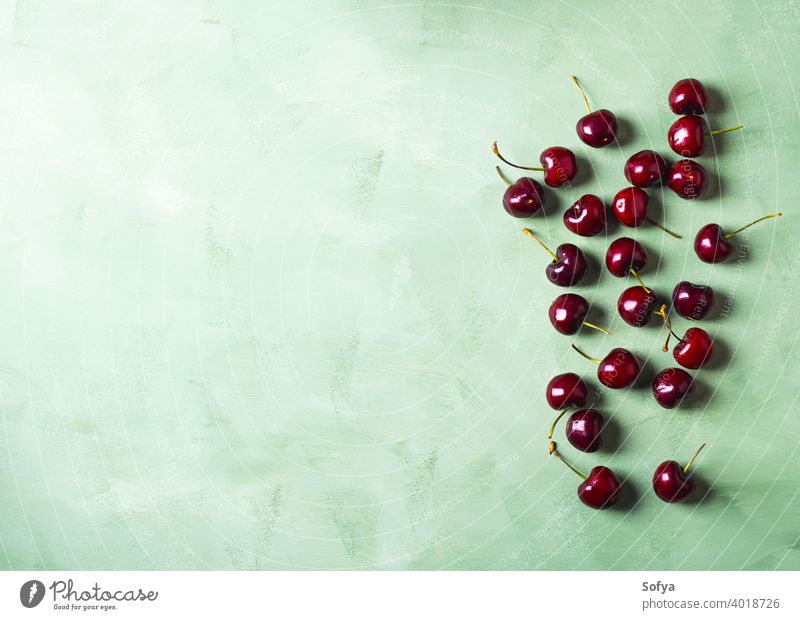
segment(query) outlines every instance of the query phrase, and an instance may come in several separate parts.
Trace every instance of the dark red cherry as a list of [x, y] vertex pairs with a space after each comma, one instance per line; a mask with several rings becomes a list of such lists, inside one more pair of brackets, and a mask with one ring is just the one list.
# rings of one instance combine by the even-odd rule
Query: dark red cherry
[[549, 452], [563, 462], [570, 470], [583, 479], [577, 490], [579, 499], [586, 505], [595, 509], [602, 509], [610, 507], [618, 501], [621, 484], [619, 480], [612, 470], [604, 466], [596, 466], [590, 472], [589, 476], [585, 476], [566, 461], [557, 450], [555, 442], [550, 442]]
[[704, 167], [700, 164], [694, 161], [687, 159], [683, 159], [674, 163], [670, 169], [667, 182], [669, 188], [679, 196], [687, 200], [699, 198], [706, 190], [708, 183], [708, 176]]
[[571, 414], [567, 421], [566, 428], [566, 436], [568, 440], [575, 448], [584, 452], [596, 452], [602, 445], [601, 432], [604, 426], [604, 419], [600, 413], [593, 409], [582, 409]]
[[677, 363], [686, 368], [695, 370], [700, 368], [708, 362], [713, 353], [713, 341], [709, 334], [703, 329], [695, 327], [688, 328], [683, 337], [678, 342], [673, 349], [673, 356]]
[[624, 321], [634, 327], [642, 327], [649, 323], [653, 307], [657, 304], [657, 299], [655, 294], [650, 290], [638, 285], [629, 288], [623, 291], [618, 300], [617, 308], [619, 314]]
[[581, 407], [585, 404], [588, 397], [588, 390], [586, 385], [579, 376], [571, 372], [557, 375], [551, 379], [546, 388], [546, 398], [549, 405], [554, 409], [559, 410], [569, 406]]
[[579, 485], [578, 492], [579, 499], [586, 505], [595, 509], [605, 509], [615, 504], [618, 500], [621, 484], [614, 472], [610, 468], [603, 466], [596, 466], [591, 470], [589, 475], [584, 482]]
[[691, 78], [678, 80], [669, 92], [668, 99], [669, 107], [674, 113], [679, 115], [696, 114], [702, 114], [706, 111], [708, 103], [708, 99], [706, 91], [702, 83], [698, 80]]
[[544, 195], [542, 186], [536, 181], [529, 177], [521, 177], [507, 188], [503, 196], [503, 205], [506, 211], [511, 215], [518, 218], [523, 218], [530, 217], [537, 213], [542, 207], [544, 203]]
[[672, 367], [663, 370], [657, 374], [653, 381], [652, 388], [653, 394], [658, 404], [665, 408], [671, 409], [678, 405], [689, 392], [692, 386], [692, 376], [684, 370], [676, 367]]
[[668, 132], [668, 141], [671, 149], [680, 156], [685, 158], [701, 156], [704, 152], [705, 148], [704, 142], [706, 125], [704, 118], [697, 116], [683, 116], [675, 121], [671, 126]]
[[605, 261], [608, 271], [613, 275], [617, 277], [624, 277], [629, 275], [631, 269], [637, 272], [644, 268], [647, 261], [647, 254], [643, 246], [637, 241], [628, 237], [622, 237], [615, 240], [610, 244], [606, 253]]
[[705, 317], [712, 305], [714, 300], [714, 296], [713, 289], [709, 286], [696, 285], [686, 281], [682, 281], [677, 284], [673, 292], [673, 305], [676, 312], [683, 317], [692, 320], [699, 320]]
[[606, 207], [600, 198], [591, 194], [587, 194], [582, 196], [570, 207], [564, 212], [563, 221], [566, 227], [574, 233], [580, 236], [590, 237], [598, 234], [604, 230], [606, 225]]
[[617, 120], [614, 114], [607, 109], [603, 109], [592, 111], [590, 107], [585, 93], [576, 76], [571, 76], [574, 82], [580, 91], [583, 98], [588, 114], [580, 118], [576, 125], [576, 131], [579, 138], [586, 144], [594, 148], [601, 148], [614, 142], [617, 130]]
[[613, 212], [616, 218], [622, 225], [630, 227], [639, 227], [644, 223], [647, 217], [648, 204], [649, 200], [648, 194], [642, 189], [637, 187], [628, 187], [619, 191], [615, 196], [612, 204]]
[[560, 244], [556, 249], [555, 254], [557, 258], [546, 266], [546, 275], [551, 282], [559, 286], [568, 287], [579, 283], [584, 276], [587, 264], [584, 256], [580, 249], [573, 244]]
[[578, 332], [583, 325], [610, 335], [608, 331], [591, 323], [586, 322], [585, 319], [589, 309], [589, 305], [585, 298], [579, 295], [571, 293], [567, 293], [558, 296], [551, 304], [548, 312], [549, 318], [551, 323], [558, 332], [567, 335], [572, 335]]
[[703, 444], [684, 468], [674, 460], [662, 462], [655, 470], [652, 481], [654, 491], [658, 498], [665, 502], [672, 503], [681, 501], [691, 494], [694, 488], [693, 480], [689, 471], [694, 460], [706, 444]]
[[660, 184], [666, 176], [668, 171], [668, 167], [665, 161], [657, 152], [650, 150], [642, 150], [630, 156], [626, 162], [624, 170], [624, 174], [626, 178], [633, 186], [644, 187]]
[[760, 218], [746, 225], [731, 233], [725, 234], [722, 228], [717, 224], [709, 224], [701, 228], [696, 235], [694, 243], [694, 249], [696, 254], [703, 262], [710, 263], [718, 263], [727, 260], [733, 251], [733, 244], [727, 240], [732, 238], [744, 230], [757, 223], [770, 218], [782, 216], [782, 213], [775, 213]]
[[614, 348], [609, 353], [600, 363], [598, 368], [597, 375], [600, 382], [607, 387], [614, 389], [619, 389], [627, 387], [635, 381], [640, 371], [640, 366], [634, 355], [629, 351], [623, 348]]
[[577, 175], [577, 164], [574, 154], [569, 149], [562, 147], [554, 146], [544, 150], [540, 156], [540, 162], [544, 170], [544, 180], [546, 184], [552, 187], [561, 187], [569, 183]]

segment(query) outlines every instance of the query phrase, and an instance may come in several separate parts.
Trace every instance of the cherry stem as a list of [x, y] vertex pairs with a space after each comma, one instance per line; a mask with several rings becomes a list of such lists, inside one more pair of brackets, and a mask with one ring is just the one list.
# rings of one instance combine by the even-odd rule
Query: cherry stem
[[584, 480], [587, 480], [587, 476], [583, 474], [567, 462], [561, 455], [557, 450], [555, 442], [551, 441], [549, 445], [549, 453], [557, 457], [563, 463], [573, 472], [577, 475]]
[[724, 239], [728, 239], [732, 237], [759, 222], [772, 218], [782, 216], [782, 213], [779, 212], [764, 216], [744, 226], [733, 232], [724, 235]]
[[610, 336], [614, 335], [613, 334], [607, 330], [603, 328], [588, 322], [585, 321], [581, 324], [588, 327], [604, 333]]
[[580, 349], [579, 349], [574, 343], [570, 346], [575, 350], [582, 356], [588, 360], [594, 363], [599, 364], [601, 363], [601, 360], [592, 357], [587, 354]]
[[558, 262], [558, 258], [543, 242], [539, 240], [529, 228], [523, 228], [523, 233], [530, 237], [540, 245], [552, 258], [554, 262]]
[[651, 291], [643, 282], [639, 276], [633, 268], [628, 269], [630, 272], [635, 278], [645, 291], [648, 295]]
[[685, 476], [688, 472], [691, 466], [701, 451], [707, 444], [703, 443], [698, 449], [692, 457], [684, 468], [683, 473]]
[[666, 305], [662, 304], [659, 310], [653, 313], [662, 317], [663, 317], [664, 323], [668, 330], [668, 335], [664, 345], [663, 344], [662, 351], [667, 353], [670, 337], [675, 337], [680, 342], [681, 338], [675, 334], [671, 327], [671, 322], [666, 311]]
[[713, 135], [718, 135], [742, 129], [745, 125], [740, 124], [735, 126], [724, 129], [710, 131], [710, 135], [715, 136]]
[[497, 173], [500, 177], [508, 186], [512, 186], [512, 183], [509, 179], [503, 172], [499, 166], [496, 166], [496, 169]]
[[646, 217], [647, 221], [654, 225], [675, 238], [681, 239], [682, 237], [681, 235], [670, 230], [661, 224], [657, 222], [649, 217]]
[[563, 416], [563, 415], [569, 411], [569, 407], [566, 407], [568, 408], [563, 409], [557, 417], [550, 428], [548, 435], [548, 439], [552, 439], [553, 434], [555, 430], [555, 428], [558, 422]]
[[534, 171], [544, 172], [546, 170], [542, 167], [527, 167], [518, 165], [511, 162], [506, 159], [501, 155], [497, 146], [497, 141], [495, 140], [492, 144], [492, 150], [495, 155], [502, 161], [508, 165], [520, 169]]
[[592, 112], [591, 108], [584, 90], [581, 85], [576, 75], [572, 75], [571, 78], [579, 90], [582, 97], [588, 113], [591, 114]]

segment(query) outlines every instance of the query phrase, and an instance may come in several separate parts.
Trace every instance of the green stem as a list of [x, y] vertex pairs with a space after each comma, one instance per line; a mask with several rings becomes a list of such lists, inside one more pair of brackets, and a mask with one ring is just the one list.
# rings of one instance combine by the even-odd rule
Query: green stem
[[740, 228], [733, 232], [724, 235], [724, 239], [728, 239], [732, 237], [759, 222], [772, 218], [782, 216], [782, 213], [779, 212], [764, 216]]

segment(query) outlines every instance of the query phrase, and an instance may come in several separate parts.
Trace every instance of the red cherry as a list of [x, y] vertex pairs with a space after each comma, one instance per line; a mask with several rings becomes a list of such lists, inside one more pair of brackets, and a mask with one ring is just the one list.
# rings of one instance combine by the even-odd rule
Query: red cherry
[[671, 409], [678, 405], [689, 392], [691, 390], [693, 380], [691, 375], [681, 368], [673, 367], [662, 370], [653, 380], [652, 389], [655, 399], [662, 407]]
[[760, 218], [746, 225], [731, 233], [725, 234], [722, 228], [717, 224], [709, 224], [701, 228], [696, 235], [694, 243], [694, 249], [696, 254], [703, 262], [710, 263], [718, 263], [727, 260], [733, 251], [733, 246], [728, 240], [753, 225], [767, 219], [781, 216], [781, 213], [775, 213]]
[[641, 187], [645, 187], [661, 183], [666, 176], [668, 171], [668, 167], [664, 159], [657, 152], [650, 150], [642, 150], [630, 156], [626, 162], [624, 170], [624, 174], [627, 180], [634, 186]]
[[587, 265], [586, 260], [581, 250], [573, 244], [560, 244], [553, 253], [544, 243], [539, 240], [529, 228], [524, 228], [523, 233], [535, 240], [542, 248], [550, 254], [552, 260], [546, 267], [545, 271], [549, 280], [556, 285], [567, 287], [577, 284], [583, 278]]
[[689, 470], [695, 459], [706, 444], [703, 443], [685, 467], [681, 467], [677, 462], [673, 460], [662, 462], [655, 470], [652, 481], [653, 488], [656, 496], [664, 502], [672, 503], [681, 501], [693, 492], [694, 486]]
[[542, 186], [536, 181], [529, 177], [521, 177], [515, 182], [509, 185], [503, 196], [503, 205], [505, 210], [511, 215], [518, 218], [525, 218], [530, 217], [537, 213], [542, 207], [544, 203], [544, 195]]
[[628, 275], [632, 271], [637, 272], [644, 268], [647, 261], [647, 254], [643, 246], [637, 241], [628, 237], [622, 237], [613, 241], [608, 248], [605, 257], [605, 261], [608, 271], [613, 275], [617, 277], [623, 277]]
[[666, 305], [661, 305], [660, 310], [654, 313], [661, 316], [668, 331], [667, 337], [662, 349], [665, 353], [668, 349], [670, 338], [674, 337], [678, 341], [673, 350], [673, 358], [683, 367], [695, 370], [701, 368], [711, 357], [713, 353], [713, 340], [705, 330], [695, 327], [687, 329], [683, 337], [679, 337], [672, 329], [671, 322], [666, 311]]
[[580, 139], [586, 144], [594, 148], [601, 148], [614, 142], [617, 129], [617, 120], [614, 114], [607, 109], [603, 109], [592, 111], [590, 107], [585, 93], [576, 76], [572, 76], [572, 79], [578, 88], [583, 98], [588, 114], [580, 118], [576, 125], [576, 131]]
[[704, 318], [713, 305], [714, 297], [713, 289], [709, 286], [697, 285], [691, 283], [687, 281], [682, 281], [677, 284], [672, 295], [674, 310], [682, 317], [692, 320], [699, 320]]
[[634, 355], [625, 348], [613, 348], [602, 360], [594, 358], [586, 354], [573, 343], [571, 347], [588, 360], [599, 365], [597, 372], [598, 379], [603, 385], [612, 389], [619, 389], [624, 388], [632, 384], [638, 376], [640, 371], [640, 366]]
[[579, 450], [587, 453], [596, 451], [601, 447], [602, 443], [601, 432], [604, 426], [604, 420], [601, 414], [597, 411], [593, 409], [582, 409], [571, 414], [567, 421], [566, 437], [572, 446]]
[[551, 323], [558, 332], [563, 334], [570, 335], [577, 333], [582, 325], [601, 331], [609, 335], [612, 335], [608, 331], [591, 323], [586, 322], [585, 319], [589, 310], [589, 305], [585, 298], [579, 295], [571, 293], [567, 293], [558, 296], [551, 304], [548, 311], [548, 315]]
[[708, 176], [704, 167], [700, 164], [694, 161], [687, 159], [683, 159], [674, 163], [670, 169], [667, 182], [669, 188], [679, 196], [687, 200], [699, 198], [706, 190], [708, 183]]
[[554, 409], [559, 410], [569, 406], [581, 407], [585, 404], [588, 397], [588, 389], [586, 385], [579, 376], [573, 373], [565, 373], [557, 375], [551, 379], [546, 388], [546, 398], [550, 407]]
[[580, 236], [590, 237], [598, 234], [604, 230], [606, 225], [606, 207], [600, 198], [591, 194], [587, 194], [582, 196], [570, 207], [565, 212], [563, 216], [563, 221], [566, 227], [574, 233]]
[[636, 187], [628, 187], [619, 191], [615, 196], [612, 203], [613, 212], [617, 220], [625, 226], [632, 227], [639, 227], [646, 221], [649, 198], [646, 192], [640, 188]]
[[651, 316], [652, 309], [657, 303], [656, 295], [650, 290], [640, 285], [629, 288], [623, 291], [618, 300], [617, 306], [618, 312], [621, 317], [625, 322], [634, 327], [641, 327], [648, 324]]
[[671, 149], [676, 153], [684, 158], [701, 156], [704, 152], [705, 148], [704, 142], [705, 120], [698, 116], [683, 116], [675, 121], [670, 128], [668, 132], [668, 141]]
[[615, 504], [618, 500], [621, 487], [621, 483], [615, 474], [610, 468], [603, 466], [596, 466], [590, 472], [589, 476], [586, 476], [570, 465], [557, 451], [555, 443], [551, 441], [549, 451], [560, 460], [573, 472], [583, 479], [577, 490], [578, 498], [586, 505], [595, 509], [605, 509]]
[[517, 165], [507, 160], [501, 155], [497, 146], [497, 140], [492, 143], [492, 150], [499, 159], [508, 165], [518, 169], [544, 172], [544, 182], [551, 187], [562, 187], [569, 184], [577, 173], [577, 164], [574, 154], [568, 148], [557, 146], [550, 147], [541, 152], [540, 159], [541, 167], [530, 167]]
[[668, 101], [670, 109], [676, 114], [680, 115], [691, 114], [702, 114], [706, 111], [708, 103], [708, 97], [705, 89], [702, 83], [698, 80], [691, 78], [679, 80], [672, 88], [668, 96]]

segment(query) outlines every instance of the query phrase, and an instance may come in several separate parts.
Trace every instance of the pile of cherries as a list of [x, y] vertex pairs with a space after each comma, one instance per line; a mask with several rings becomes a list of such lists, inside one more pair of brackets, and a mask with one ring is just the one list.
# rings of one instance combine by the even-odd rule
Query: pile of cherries
[[[658, 152], [644, 149], [628, 157], [623, 174], [631, 185], [618, 191], [610, 204], [613, 215], [624, 227], [637, 228], [649, 222], [676, 238], [682, 237], [647, 216], [649, 197], [644, 188], [664, 183], [681, 198], [691, 200], [701, 197], [708, 187], [708, 174], [703, 166], [692, 159], [704, 154], [706, 137], [741, 129], [741, 125], [721, 130], [709, 130], [704, 115], [709, 103], [704, 85], [696, 79], [682, 79], [673, 86], [668, 97], [669, 107], [679, 117], [668, 130], [669, 147], [682, 158], [670, 166]], [[686, 369], [699, 370], [714, 356], [714, 341], [707, 331], [698, 327], [687, 328], [682, 337], [673, 331], [667, 308], [639, 276], [649, 261], [645, 248], [633, 238], [625, 236], [612, 241], [605, 254], [605, 266], [617, 278], [633, 276], [637, 284], [623, 290], [617, 301], [617, 311], [624, 322], [636, 328], [646, 326], [654, 315], [659, 317], [668, 331], [663, 351], [667, 353], [671, 336], [678, 341], [671, 352], [677, 365], [658, 371], [652, 382], [652, 396], [660, 406], [672, 410], [692, 391], [693, 377]], [[583, 452], [596, 452], [601, 446], [605, 419], [595, 408], [584, 408], [590, 395], [586, 384], [577, 374], [570, 372], [554, 376], [546, 387], [546, 400], [551, 408], [560, 412], [549, 432], [549, 451], [583, 479], [576, 493], [583, 503], [598, 510], [617, 503], [622, 485], [615, 473], [606, 466], [595, 466], [587, 476], [574, 469], [562, 456], [552, 438], [558, 421], [574, 407], [566, 422], [566, 438], [572, 446]], [[537, 242], [552, 258], [544, 270], [549, 282], [566, 288], [582, 282], [588, 264], [582, 250], [572, 242], [559, 245], [553, 252], [527, 227], [522, 231]], [[574, 349], [597, 366], [597, 380], [608, 389], [630, 388], [640, 375], [641, 366], [632, 352], [617, 346], [601, 359], [592, 358], [573, 344]], [[545, 184], [553, 189], [569, 186], [579, 170], [573, 152], [562, 146], [547, 147], [540, 155], [540, 168], [515, 165], [501, 155], [495, 142], [491, 148], [500, 160], [515, 168], [543, 172]], [[585, 193], [563, 214], [564, 227], [581, 237], [593, 237], [606, 230], [607, 206], [599, 196]], [[574, 335], [584, 326], [612, 335], [609, 331], [586, 320], [591, 306], [582, 295], [567, 293], [557, 296], [548, 309], [551, 325], [561, 334]], [[497, 172], [508, 186], [503, 196], [503, 206], [510, 215], [520, 218], [534, 216], [542, 209], [547, 195], [541, 184], [527, 175], [512, 183], [497, 166]], [[592, 148], [601, 148], [616, 142], [618, 125], [615, 115], [607, 109], [592, 110], [577, 77], [571, 76], [581, 94], [588, 113], [577, 121], [576, 130], [581, 141]], [[684, 500], [694, 488], [689, 469], [704, 443], [685, 467], [670, 459], [658, 465], [651, 481], [656, 496], [667, 503]], [[765, 219], [782, 215], [774, 212], [728, 234], [717, 224], [704, 225], [695, 236], [694, 251], [700, 260], [709, 264], [726, 261], [734, 251], [730, 239], [745, 229]], [[704, 319], [714, 303], [714, 293], [710, 286], [683, 281], [676, 285], [671, 296], [672, 310], [681, 317], [695, 322]]]

